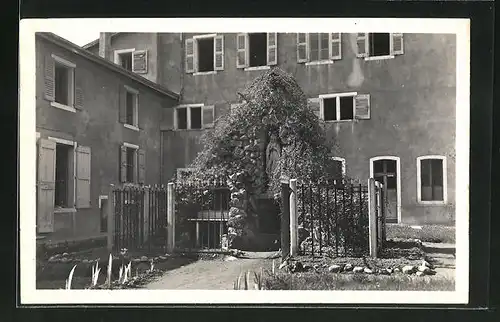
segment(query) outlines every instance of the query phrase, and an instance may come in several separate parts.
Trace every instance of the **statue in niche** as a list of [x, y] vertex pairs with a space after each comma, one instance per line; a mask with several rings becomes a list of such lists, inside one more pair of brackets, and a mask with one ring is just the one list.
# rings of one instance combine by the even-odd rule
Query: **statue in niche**
[[278, 161], [281, 155], [281, 148], [276, 134], [272, 133], [270, 137], [270, 139], [266, 149], [266, 171], [268, 178], [272, 177], [276, 167], [278, 166]]

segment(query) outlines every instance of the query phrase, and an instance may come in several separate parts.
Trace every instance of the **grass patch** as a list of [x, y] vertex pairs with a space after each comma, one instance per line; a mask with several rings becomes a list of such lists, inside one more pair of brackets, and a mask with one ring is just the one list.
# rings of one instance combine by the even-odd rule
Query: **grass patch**
[[276, 274], [266, 274], [263, 279], [263, 284], [266, 290], [378, 290], [401, 291], [455, 291], [455, 281], [451, 278], [440, 276], [411, 276], [403, 274], [398, 274], [389, 276], [381, 275], [351, 274], [305, 273], [293, 274], [280, 273]]
[[420, 225], [421, 229], [415, 229], [408, 225], [388, 224], [386, 225], [387, 233], [387, 239], [400, 238], [415, 239], [419, 239], [424, 242], [449, 243], [455, 243], [455, 227], [450, 226], [434, 225], [425, 225], [421, 226]]

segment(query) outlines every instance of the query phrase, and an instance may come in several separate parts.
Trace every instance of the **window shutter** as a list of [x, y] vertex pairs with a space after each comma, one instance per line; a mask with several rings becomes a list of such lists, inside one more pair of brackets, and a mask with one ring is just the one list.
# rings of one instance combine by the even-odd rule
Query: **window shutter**
[[55, 70], [54, 61], [52, 57], [47, 56], [45, 57], [44, 72], [44, 93], [45, 99], [49, 100], [50, 101], [54, 101], [55, 99]]
[[133, 52], [132, 63], [132, 71], [135, 73], [142, 74], [146, 74], [148, 71], [148, 51], [146, 50], [141, 50]]
[[367, 57], [368, 55], [368, 33], [357, 33], [357, 40], [356, 38], [357, 46], [357, 51], [356, 56], [359, 57]]
[[185, 43], [186, 57], [186, 64], [185, 69], [186, 67], [186, 73], [193, 73], [195, 70], [195, 65], [194, 67], [195, 61], [195, 43], [194, 39], [186, 39]]
[[138, 183], [140, 184], [144, 184], [145, 182], [145, 175], [146, 167], [145, 156], [145, 152], [143, 149], [139, 149], [137, 153], [138, 153]]
[[241, 33], [237, 34], [237, 68], [243, 68], [247, 67], [248, 63], [247, 45], [248, 43], [248, 35], [245, 33]]
[[341, 33], [331, 33], [330, 36], [330, 59], [332, 60], [336, 60], [341, 59], [342, 44], [341, 41]]
[[308, 100], [308, 106], [315, 115], [319, 118], [320, 118], [320, 98], [311, 98], [309, 99]]
[[308, 61], [307, 48], [307, 34], [305, 33], [297, 33], [297, 62], [300, 63], [306, 62]]
[[120, 165], [120, 182], [124, 183], [127, 179], [127, 163], [126, 165], [127, 159], [127, 147], [123, 145], [121, 146], [120, 147], [120, 161], [119, 159]]
[[126, 123], [127, 119], [126, 111], [127, 107], [126, 100], [127, 92], [124, 86], [122, 85], [120, 85], [119, 90], [119, 122], [122, 123]]
[[277, 33], [267, 33], [267, 65], [276, 65], [277, 63]]
[[90, 190], [91, 168], [91, 151], [90, 147], [78, 146], [76, 149], [76, 199], [75, 208], [86, 208], [90, 207]]
[[404, 47], [403, 44], [403, 34], [401, 33], [392, 33], [391, 36], [391, 55], [399, 55], [403, 54]]
[[360, 119], [370, 119], [370, 95], [368, 94], [361, 94], [356, 96], [355, 96], [354, 100], [355, 106], [355, 118]]
[[214, 106], [212, 105], [208, 105], [210, 106], [204, 106], [202, 107], [202, 111], [203, 115], [202, 116], [203, 124], [203, 128], [212, 128], [214, 125], [214, 117], [215, 119], [214, 110]]
[[84, 95], [82, 86], [81, 82], [82, 80], [80, 76], [79, 75], [78, 70], [75, 69], [74, 74], [74, 82], [75, 86], [74, 95], [74, 105], [75, 109], [83, 109], [84, 103]]
[[54, 216], [55, 188], [55, 169], [56, 143], [52, 141], [44, 139], [39, 139], [38, 160], [38, 185], [37, 190], [38, 194], [37, 205], [37, 228], [39, 233], [48, 233], [54, 231]]
[[224, 68], [224, 40], [223, 35], [219, 35], [215, 37], [214, 38], [214, 70], [223, 70]]

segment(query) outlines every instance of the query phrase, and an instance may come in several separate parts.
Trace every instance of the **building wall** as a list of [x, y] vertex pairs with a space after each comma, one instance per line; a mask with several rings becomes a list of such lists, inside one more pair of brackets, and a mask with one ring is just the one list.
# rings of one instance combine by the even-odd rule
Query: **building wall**
[[[77, 209], [76, 214], [54, 214], [55, 231], [50, 238], [64, 238], [100, 235], [100, 216], [98, 206], [99, 195], [107, 194], [110, 184], [119, 184], [119, 146], [125, 142], [135, 144], [146, 151], [146, 184], [159, 184], [161, 140], [159, 120], [162, 116], [162, 109], [171, 107], [176, 103], [172, 100], [139, 83], [84, 58], [41, 38], [36, 39], [36, 74], [36, 126], [41, 138], [54, 137], [75, 141], [79, 145], [91, 147], [91, 209]], [[84, 107], [75, 113], [52, 107], [44, 97], [44, 56], [54, 54], [76, 64], [76, 73], [84, 93]], [[119, 90], [124, 84], [139, 90], [139, 132], [124, 127], [119, 121]]]

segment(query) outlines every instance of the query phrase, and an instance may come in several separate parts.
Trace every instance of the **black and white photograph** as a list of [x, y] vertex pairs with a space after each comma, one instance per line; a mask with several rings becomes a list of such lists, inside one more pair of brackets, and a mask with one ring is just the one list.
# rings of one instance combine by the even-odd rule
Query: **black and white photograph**
[[203, 18], [187, 19], [31, 19], [20, 21], [20, 240], [21, 302], [26, 304], [171, 303], [467, 303], [469, 282], [469, 21], [465, 19]]

